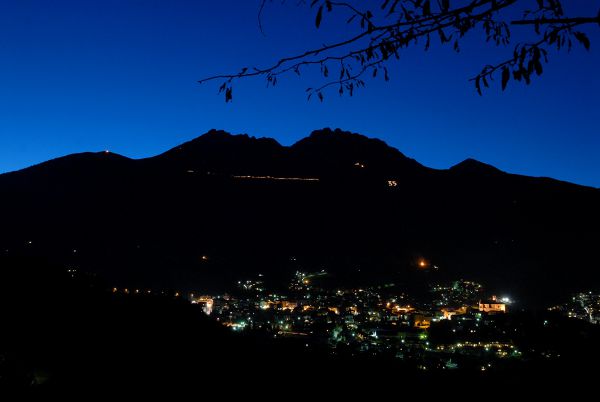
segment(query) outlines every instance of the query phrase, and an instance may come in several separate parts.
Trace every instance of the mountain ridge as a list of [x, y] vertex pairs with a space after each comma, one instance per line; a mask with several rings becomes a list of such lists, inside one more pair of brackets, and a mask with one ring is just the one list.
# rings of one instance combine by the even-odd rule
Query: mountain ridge
[[424, 166], [381, 141], [337, 130], [319, 130], [288, 148], [272, 140], [214, 131], [151, 158], [131, 159], [109, 152], [74, 154], [0, 176], [0, 209], [3, 213], [0, 253], [30, 253], [63, 264], [99, 273], [115, 284], [222, 290], [241, 279], [260, 274], [274, 278], [287, 278], [296, 270], [327, 269], [341, 280], [408, 283], [415, 277], [415, 261], [424, 257], [440, 268], [435, 280], [468, 279], [481, 281], [495, 291], [506, 293], [524, 301], [542, 303], [590, 286], [600, 286], [600, 271], [594, 251], [600, 241], [600, 190], [550, 179], [510, 174], [471, 159], [450, 169], [432, 169]]
[[[289, 157], [294, 151], [299, 152], [305, 151], [312, 152], [316, 148], [326, 148], [331, 152], [332, 145], [342, 149], [353, 142], [358, 152], [362, 151], [359, 145], [368, 145], [380, 151], [387, 152], [389, 157], [395, 157], [415, 169], [421, 168], [439, 172], [459, 172], [463, 174], [479, 175], [492, 173], [499, 174], [509, 174], [534, 179], [549, 180], [576, 186], [598, 190], [594, 187], [544, 176], [531, 176], [506, 172], [486, 163], [470, 157], [445, 169], [438, 169], [425, 166], [412, 158], [408, 157], [396, 148], [391, 146], [379, 139], [338, 129], [323, 128], [319, 130], [314, 130], [309, 135], [288, 146], [280, 144], [277, 140], [269, 137], [257, 137], [246, 134], [232, 134], [224, 130], [212, 129], [201, 135], [182, 143], [154, 156], [138, 158], [131, 158], [108, 150], [100, 151], [87, 151], [57, 157], [18, 170], [2, 173], [0, 177], [33, 169], [42, 168], [57, 163], [71, 162], [80, 159], [89, 158], [91, 163], [95, 160], [103, 161], [112, 160], [139, 162], [150, 162], [164, 158], [177, 158], [187, 153], [188, 160], [181, 164], [190, 163], [189, 158], [207, 158], [206, 152], [212, 153], [211, 158], [223, 157], [223, 152], [232, 148], [242, 149], [245, 154], [249, 154], [263, 148], [257, 157], [268, 157], [282, 158]], [[362, 163], [357, 159], [364, 159], [356, 155], [357, 163]], [[249, 163], [244, 159], [242, 154], [242, 162]], [[233, 154], [238, 159], [240, 154]], [[271, 165], [262, 168], [270, 169]], [[202, 151], [203, 146], [208, 149]], [[215, 155], [214, 151], [221, 152]]]

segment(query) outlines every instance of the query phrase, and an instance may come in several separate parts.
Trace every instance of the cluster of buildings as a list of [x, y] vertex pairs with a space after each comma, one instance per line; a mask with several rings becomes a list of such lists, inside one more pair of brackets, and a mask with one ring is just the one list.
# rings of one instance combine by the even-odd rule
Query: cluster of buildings
[[597, 293], [591, 292], [581, 292], [573, 295], [569, 301], [563, 304], [555, 306], [549, 308], [550, 311], [557, 311], [571, 318], [580, 319], [595, 324], [600, 324], [600, 294]]
[[231, 294], [205, 296], [191, 295], [190, 300], [217, 321], [235, 331], [257, 331], [266, 333], [274, 337], [301, 340], [308, 347], [324, 348], [333, 354], [359, 356], [383, 356], [415, 362], [422, 369], [435, 368], [450, 369], [469, 364], [485, 364], [478, 368], [486, 371], [496, 360], [520, 356], [520, 352], [496, 326], [495, 318], [507, 312], [508, 300], [494, 297], [486, 298], [480, 283], [462, 281], [433, 285], [427, 295], [422, 297], [412, 297], [402, 292], [393, 284], [361, 288], [328, 288], [320, 284], [328, 275], [326, 271], [310, 273], [296, 272], [284, 291], [278, 292], [269, 291], [262, 278], [238, 282], [236, 291]]

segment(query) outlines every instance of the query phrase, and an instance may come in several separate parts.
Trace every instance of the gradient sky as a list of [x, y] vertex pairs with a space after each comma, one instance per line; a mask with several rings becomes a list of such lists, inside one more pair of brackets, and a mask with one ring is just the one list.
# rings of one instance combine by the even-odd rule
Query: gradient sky
[[[265, 66], [277, 59], [320, 44], [349, 31], [345, 25], [325, 14], [321, 30], [314, 30], [314, 10], [274, 1], [265, 11], [263, 20], [266, 37], [260, 33], [257, 23], [258, 0], [183, 1], [119, 0], [53, 1], [3, 0], [0, 4], [0, 173], [17, 169], [72, 152], [110, 150], [133, 158], [152, 156], [214, 128], [275, 138], [287, 146], [320, 127], [338, 127], [381, 139], [429, 167], [446, 168], [470, 156], [513, 173], [544, 176], [600, 187], [600, 28], [593, 26], [586, 29], [593, 44], [590, 53], [577, 47], [571, 52], [552, 53], [544, 75], [530, 86], [510, 85], [503, 94], [496, 86], [479, 98], [468, 79], [486, 64], [501, 61], [512, 49], [489, 48], [476, 34], [464, 41], [460, 55], [445, 48], [406, 51], [400, 62], [390, 65], [391, 82], [376, 80], [350, 98], [327, 93], [325, 102], [306, 101], [305, 88], [319, 82], [314, 75], [281, 77], [278, 87], [266, 90], [263, 79], [243, 81], [234, 87], [234, 102], [227, 104], [217, 92], [218, 82], [200, 85], [195, 81], [214, 74], [237, 71], [244, 66]], [[599, 0], [571, 0], [563, 2], [576, 14], [595, 15], [600, 7]]]

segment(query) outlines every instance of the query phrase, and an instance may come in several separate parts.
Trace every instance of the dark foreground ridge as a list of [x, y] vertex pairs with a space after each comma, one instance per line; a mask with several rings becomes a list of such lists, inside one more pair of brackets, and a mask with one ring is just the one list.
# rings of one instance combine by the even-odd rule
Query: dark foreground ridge
[[[542, 396], [558, 388], [572, 388], [573, 383], [587, 383], [593, 379], [598, 356], [597, 343], [600, 327], [578, 320], [574, 321], [554, 314], [512, 313], [496, 321], [518, 329], [519, 346], [551, 351], [548, 359], [545, 351], [539, 358], [505, 358], [489, 373], [480, 369], [481, 363], [459, 368], [452, 365], [460, 356], [450, 355], [447, 365], [439, 369], [422, 370], [421, 362], [390, 357], [374, 357], [365, 352], [359, 356], [328, 353], [326, 346], [309, 342], [304, 338], [275, 338], [259, 331], [240, 334], [230, 331], [204, 315], [199, 305], [190, 304], [174, 293], [129, 294], [111, 292], [106, 282], [97, 276], [47, 264], [42, 260], [27, 257], [11, 258], [0, 257], [0, 302], [6, 307], [0, 339], [0, 396], [39, 396], [44, 398], [71, 395], [79, 399], [99, 395], [144, 395], [167, 391], [172, 395], [216, 393], [224, 396], [238, 393], [262, 398], [292, 392], [296, 395], [315, 395], [347, 396], [359, 393], [372, 397], [397, 392], [405, 396], [444, 395], [466, 392], [462, 399], [478, 398], [482, 395], [530, 391]], [[434, 334], [445, 326], [441, 324], [437, 331], [430, 333], [431, 346], [444, 341]]]

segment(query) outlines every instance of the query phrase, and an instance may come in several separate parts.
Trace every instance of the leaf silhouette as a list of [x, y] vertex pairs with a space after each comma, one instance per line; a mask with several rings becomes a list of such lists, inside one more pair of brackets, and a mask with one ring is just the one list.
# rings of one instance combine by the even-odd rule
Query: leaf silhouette
[[510, 72], [508, 68], [508, 67], [505, 66], [502, 71], [502, 90], [504, 91], [510, 78]]
[[588, 37], [584, 33], [580, 32], [575, 32], [574, 35], [577, 40], [585, 47], [585, 49], [589, 51], [590, 47], [590, 41]]
[[321, 23], [322, 17], [323, 7], [322, 4], [318, 10], [316, 17], [315, 24], [317, 28], [319, 28]]

